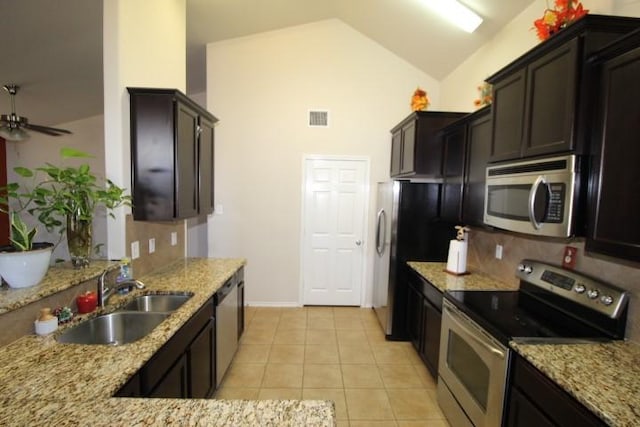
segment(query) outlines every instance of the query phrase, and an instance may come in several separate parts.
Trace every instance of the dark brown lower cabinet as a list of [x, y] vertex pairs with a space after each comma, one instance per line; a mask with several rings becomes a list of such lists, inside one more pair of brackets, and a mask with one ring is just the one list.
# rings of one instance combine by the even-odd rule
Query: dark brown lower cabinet
[[439, 361], [440, 335], [442, 314], [427, 298], [423, 298], [423, 318], [422, 337], [423, 347], [421, 352], [421, 356], [426, 363], [427, 367], [434, 378], [437, 378], [438, 365]]
[[437, 373], [439, 360], [440, 334], [442, 311], [442, 293], [412, 270], [409, 275], [407, 313], [407, 318], [410, 340], [433, 377], [437, 379]]
[[518, 354], [514, 354], [512, 364], [511, 384], [507, 394], [508, 398], [505, 426], [510, 427], [572, 427], [576, 426], [587, 427], [605, 427], [605, 423]]
[[421, 347], [421, 342], [422, 336], [421, 332], [422, 326], [422, 296], [415, 287], [410, 284], [409, 283], [407, 295], [407, 321], [409, 338], [416, 350], [420, 353]]
[[121, 397], [154, 397], [177, 398], [203, 398], [210, 397], [215, 391], [216, 366], [215, 353], [215, 315], [213, 299], [209, 299], [180, 329], [114, 396]]
[[187, 360], [186, 355], [182, 355], [166, 373], [160, 381], [155, 385], [153, 389], [148, 395], [148, 397], [155, 398], [186, 398], [187, 396], [188, 377]]
[[215, 358], [215, 319], [212, 318], [190, 345], [187, 353], [188, 369], [189, 374], [188, 377], [189, 391], [188, 396], [192, 398], [208, 398], [215, 390], [216, 375]]
[[140, 380], [140, 376], [138, 372], [130, 378], [128, 382], [119, 389], [115, 395], [115, 397], [140, 397], [141, 395]]

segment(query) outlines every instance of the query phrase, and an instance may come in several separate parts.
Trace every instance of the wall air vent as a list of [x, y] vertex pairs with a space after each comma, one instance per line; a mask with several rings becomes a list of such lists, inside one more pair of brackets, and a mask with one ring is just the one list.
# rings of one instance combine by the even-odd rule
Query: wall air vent
[[328, 127], [328, 111], [324, 110], [309, 110], [309, 114], [308, 123], [309, 127]]

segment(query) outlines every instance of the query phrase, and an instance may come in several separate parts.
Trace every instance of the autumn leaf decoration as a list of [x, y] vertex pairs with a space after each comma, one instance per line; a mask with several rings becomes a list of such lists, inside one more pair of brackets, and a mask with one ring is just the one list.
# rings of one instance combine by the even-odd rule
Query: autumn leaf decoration
[[474, 106], [478, 108], [488, 105], [492, 104], [492, 85], [487, 82], [483, 82], [482, 84], [477, 87], [479, 93], [479, 97], [474, 100]]
[[430, 103], [430, 101], [427, 95], [426, 91], [425, 91], [418, 87], [415, 91], [411, 99], [411, 107], [412, 111], [422, 111], [427, 109]]
[[575, 0], [555, 0], [553, 9], [547, 8], [544, 12], [542, 17], [534, 21], [534, 25], [538, 38], [543, 41], [575, 21], [586, 15], [589, 11], [583, 8], [582, 2]]

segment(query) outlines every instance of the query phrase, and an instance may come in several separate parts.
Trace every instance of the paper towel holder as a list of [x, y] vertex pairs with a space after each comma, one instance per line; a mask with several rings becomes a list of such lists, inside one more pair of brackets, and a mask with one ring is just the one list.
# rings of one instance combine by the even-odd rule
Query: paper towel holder
[[467, 262], [468, 242], [465, 238], [468, 231], [470, 231], [469, 227], [458, 225], [454, 227], [457, 230], [456, 235], [456, 239], [450, 241], [447, 263], [444, 272], [457, 276], [467, 275], [470, 274], [467, 270]]

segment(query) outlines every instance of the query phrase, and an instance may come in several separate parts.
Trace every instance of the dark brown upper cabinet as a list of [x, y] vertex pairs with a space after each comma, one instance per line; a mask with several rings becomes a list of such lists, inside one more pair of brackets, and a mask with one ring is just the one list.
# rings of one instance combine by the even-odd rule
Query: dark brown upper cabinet
[[199, 209], [198, 213], [201, 215], [214, 213], [214, 171], [215, 149], [214, 126], [217, 120], [211, 120], [205, 116], [200, 116], [200, 131], [198, 148], [199, 152], [198, 158], [199, 162]]
[[490, 107], [485, 107], [471, 115], [467, 124], [465, 163], [463, 190], [462, 221], [465, 225], [478, 226], [484, 226], [484, 212], [486, 169], [489, 160], [491, 144], [491, 120]]
[[464, 113], [418, 111], [412, 113], [391, 130], [392, 136], [391, 161], [390, 174], [392, 178], [440, 178], [442, 170], [442, 135], [438, 132], [444, 127], [465, 115]]
[[147, 220], [162, 221], [187, 218], [211, 213], [213, 209], [214, 131], [215, 117], [181, 92], [175, 89], [128, 88], [130, 96], [133, 214], [134, 220]]
[[640, 263], [640, 169], [637, 164], [640, 157], [640, 145], [637, 140], [640, 133], [640, 79], [640, 30], [595, 55], [593, 71], [599, 82], [598, 96], [592, 122], [594, 127], [591, 151], [591, 168], [588, 199], [589, 215], [586, 250], [635, 261]]
[[476, 226], [483, 226], [485, 171], [488, 162], [491, 142], [491, 122], [490, 107], [485, 107], [465, 117], [446, 127], [443, 131], [444, 150], [443, 167], [443, 181], [440, 212], [440, 218], [447, 221]]
[[441, 200], [440, 215], [441, 219], [453, 222], [459, 222], [461, 218], [462, 202], [462, 190], [464, 159], [466, 143], [467, 125], [466, 120], [461, 119], [461, 121], [447, 127], [443, 132], [443, 160], [442, 173], [443, 179]]
[[582, 155], [587, 149], [589, 105], [594, 102], [592, 90], [594, 83], [587, 66], [587, 58], [594, 52], [639, 26], [640, 20], [636, 18], [594, 15], [587, 15], [526, 53], [486, 80], [493, 85], [494, 97], [492, 108], [492, 140], [490, 160], [494, 162], [525, 157], [532, 157], [564, 152], [575, 152]]

